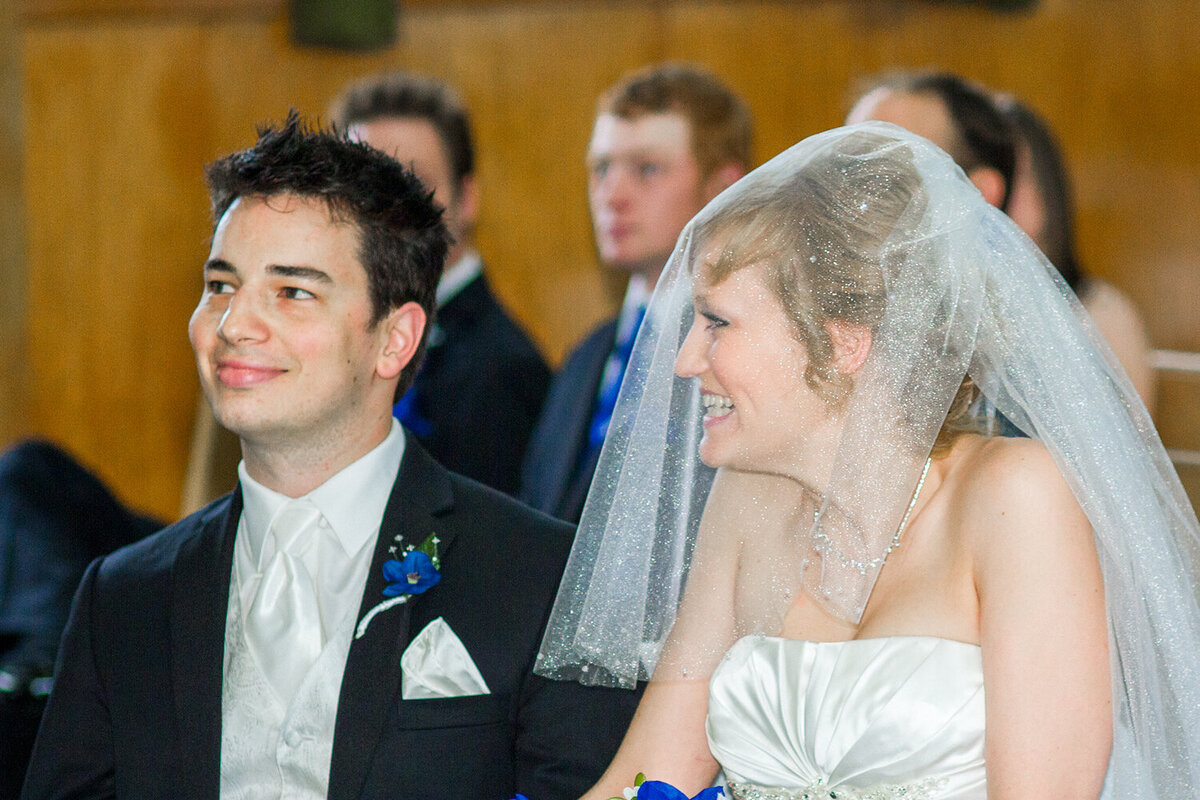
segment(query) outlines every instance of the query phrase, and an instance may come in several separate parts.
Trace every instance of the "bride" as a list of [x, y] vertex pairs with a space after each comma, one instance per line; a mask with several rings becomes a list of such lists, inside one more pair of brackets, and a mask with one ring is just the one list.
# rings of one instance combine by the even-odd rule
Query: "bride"
[[[981, 197], [946, 154], [893, 125], [870, 123], [812, 136], [766, 164], [715, 199], [685, 230], [646, 316], [542, 649], [537, 671], [552, 677], [628, 687], [650, 680], [620, 752], [588, 798], [618, 797], [639, 771], [693, 793], [720, 778], [734, 798], [1175, 798], [1194, 795], [1200, 785], [1200, 628], [1195, 585], [1200, 529], [1143, 407], [1062, 280], [1025, 236]], [[987, 438], [973, 413], [982, 394], [1031, 438]]]

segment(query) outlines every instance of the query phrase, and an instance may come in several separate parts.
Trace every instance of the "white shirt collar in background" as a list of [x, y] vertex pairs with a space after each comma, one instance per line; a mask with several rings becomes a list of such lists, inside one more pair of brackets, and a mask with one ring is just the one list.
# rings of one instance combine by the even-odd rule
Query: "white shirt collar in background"
[[482, 273], [482, 261], [480, 255], [475, 251], [468, 249], [456, 263], [445, 268], [436, 288], [436, 307], [441, 308], [452, 299], [468, 284]]
[[654, 288], [643, 276], [636, 274], [630, 278], [623, 302], [618, 317], [615, 341], [622, 342], [628, 335], [630, 330], [638, 318], [638, 311], [648, 305]]

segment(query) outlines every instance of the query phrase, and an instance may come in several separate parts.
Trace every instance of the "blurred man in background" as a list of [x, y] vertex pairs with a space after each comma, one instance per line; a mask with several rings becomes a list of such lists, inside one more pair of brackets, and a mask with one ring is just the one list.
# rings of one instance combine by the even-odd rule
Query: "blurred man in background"
[[669, 63], [651, 66], [625, 77], [601, 96], [587, 155], [589, 204], [599, 258], [606, 268], [629, 275], [629, 284], [620, 313], [587, 336], [568, 357], [554, 381], [526, 455], [520, 498], [539, 509], [573, 523], [579, 520], [636, 334], [652, 291], [684, 226], [705, 204], [751, 168], [752, 120], [747, 104], [715, 76], [691, 65]]
[[532, 341], [505, 311], [489, 287], [473, 237], [481, 203], [475, 167], [475, 151], [468, 111], [457, 93], [446, 84], [423, 76], [394, 72], [369, 77], [349, 86], [333, 104], [332, 117], [336, 126], [352, 137], [384, 152], [413, 169], [444, 211], [444, 219], [452, 238], [445, 268], [437, 287], [437, 311], [425, 361], [412, 387], [397, 404], [394, 413], [431, 453], [447, 467], [507, 493], [516, 493], [522, 459], [550, 381], [550, 371]]

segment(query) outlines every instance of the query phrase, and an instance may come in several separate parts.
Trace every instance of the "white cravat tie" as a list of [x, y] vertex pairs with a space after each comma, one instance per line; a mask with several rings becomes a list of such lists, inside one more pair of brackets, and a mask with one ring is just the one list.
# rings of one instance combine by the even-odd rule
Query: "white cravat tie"
[[325, 646], [315, 581], [302, 559], [306, 551], [317, 547], [319, 511], [310, 500], [300, 499], [289, 501], [277, 511], [263, 544], [260, 564], [265, 564], [246, 619], [245, 634], [250, 651], [284, 704], [290, 703], [305, 676]]

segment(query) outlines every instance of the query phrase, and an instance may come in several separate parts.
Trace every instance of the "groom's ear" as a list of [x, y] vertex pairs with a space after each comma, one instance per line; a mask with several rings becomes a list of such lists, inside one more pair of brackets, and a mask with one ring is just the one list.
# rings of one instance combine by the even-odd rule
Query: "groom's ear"
[[401, 306], [391, 310], [385, 319], [377, 323], [380, 340], [380, 348], [376, 364], [376, 374], [384, 380], [396, 378], [415, 355], [425, 329], [427, 317], [424, 310], [417, 302], [409, 301]]
[[853, 375], [861, 368], [870, 352], [873, 341], [872, 331], [869, 326], [849, 323], [838, 320], [830, 320], [824, 324], [832, 342], [834, 354], [832, 365], [842, 375]]

